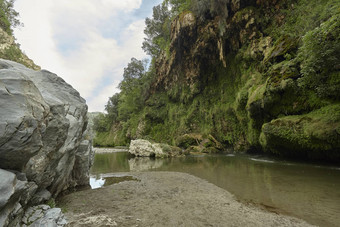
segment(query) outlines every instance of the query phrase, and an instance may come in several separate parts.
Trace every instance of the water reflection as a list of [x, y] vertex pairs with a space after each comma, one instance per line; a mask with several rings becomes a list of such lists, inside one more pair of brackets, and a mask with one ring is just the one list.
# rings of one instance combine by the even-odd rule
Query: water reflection
[[130, 169], [128, 159], [129, 155], [128, 152], [117, 152], [113, 153], [100, 153], [95, 155], [94, 165], [92, 166], [91, 171], [91, 175], [95, 175], [103, 173], [124, 172], [126, 172], [130, 171]]
[[105, 179], [101, 178], [97, 179], [96, 177], [90, 177], [90, 185], [92, 189], [96, 189], [97, 188], [103, 187], [105, 182]]
[[336, 168], [330, 168], [296, 163], [284, 162], [276, 160], [271, 160], [261, 157], [237, 156], [193, 156], [168, 159], [151, 159], [147, 158], [129, 159], [127, 152], [121, 152], [109, 154], [96, 154], [95, 161], [92, 171], [92, 175], [116, 172], [145, 171], [149, 170], [156, 171], [170, 171], [185, 172], [199, 177], [227, 190], [243, 201], [259, 204], [276, 209], [281, 212], [296, 216], [304, 219], [313, 224], [324, 226], [338, 226], [340, 223], [340, 218], [338, 214], [340, 213], [340, 171]]
[[164, 159], [151, 159], [147, 157], [135, 157], [137, 158], [132, 158], [128, 161], [129, 163], [130, 171], [138, 172], [141, 171], [152, 170], [156, 170], [164, 165]]
[[138, 181], [138, 179], [132, 176], [127, 175], [111, 174], [101, 174], [98, 176], [93, 176], [95, 175], [90, 176], [90, 183], [91, 189], [94, 189], [102, 187], [107, 186], [114, 184], [117, 184], [121, 182], [128, 181]]

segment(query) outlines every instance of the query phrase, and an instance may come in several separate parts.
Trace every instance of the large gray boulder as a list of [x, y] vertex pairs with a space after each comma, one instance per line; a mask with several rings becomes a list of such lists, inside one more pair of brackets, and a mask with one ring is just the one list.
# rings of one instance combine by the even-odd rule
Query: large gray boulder
[[129, 149], [129, 153], [137, 157], [152, 157], [163, 158], [183, 155], [182, 151], [180, 148], [161, 143], [152, 143], [146, 140], [140, 139], [136, 139], [138, 140], [132, 140], [130, 143]]
[[[29, 203], [35, 192], [39, 192], [34, 198], [39, 202], [49, 197], [49, 192], [52, 197], [56, 197], [60, 192], [70, 187], [88, 184], [88, 172], [93, 160], [93, 153], [91, 143], [84, 141], [83, 136], [87, 126], [87, 106], [84, 99], [80, 97], [79, 93], [61, 78], [54, 74], [45, 70], [39, 71], [33, 71], [20, 64], [0, 59], [0, 168], [20, 172], [27, 178], [27, 184], [36, 185], [34, 193], [28, 190], [24, 199]], [[4, 195], [0, 194], [0, 202]], [[0, 208], [0, 215], [4, 213]]]

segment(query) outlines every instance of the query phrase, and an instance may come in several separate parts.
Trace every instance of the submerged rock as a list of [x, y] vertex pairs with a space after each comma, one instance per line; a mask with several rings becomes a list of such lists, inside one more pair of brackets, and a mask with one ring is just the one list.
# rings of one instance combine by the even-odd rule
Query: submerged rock
[[[62, 191], [75, 186], [88, 184], [88, 172], [93, 159], [92, 147], [90, 142], [83, 142], [83, 134], [87, 126], [87, 106], [84, 99], [80, 97], [79, 93], [62, 79], [53, 73], [44, 70], [40, 71], [33, 71], [20, 64], [0, 59], [0, 168], [12, 171], [17, 174], [2, 171], [2, 175], [6, 174], [5, 180], [1, 180], [1, 190], [12, 191], [14, 195], [0, 194], [3, 204], [0, 208], [1, 220], [16, 220], [16, 215], [12, 215], [14, 211], [22, 209], [28, 204], [35, 204], [43, 202], [51, 197], [55, 197]], [[6, 226], [9, 222], [1, 222]], [[7, 190], [6, 187], [13, 187]]]
[[156, 143], [152, 143], [146, 140], [139, 139], [137, 140], [132, 140], [130, 144], [129, 151], [129, 153], [135, 156], [140, 157], [158, 157], [162, 158], [166, 157], [179, 156], [183, 155], [181, 149], [177, 147], [171, 146], [166, 144]]

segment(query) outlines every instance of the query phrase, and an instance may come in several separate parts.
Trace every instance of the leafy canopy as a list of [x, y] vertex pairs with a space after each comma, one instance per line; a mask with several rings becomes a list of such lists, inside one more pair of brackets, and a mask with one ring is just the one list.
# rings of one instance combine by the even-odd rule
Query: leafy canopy
[[13, 28], [22, 25], [18, 19], [19, 14], [18, 12], [14, 10], [14, 4], [15, 0], [0, 0], [0, 27], [6, 32], [10, 35], [12, 35], [13, 31]]

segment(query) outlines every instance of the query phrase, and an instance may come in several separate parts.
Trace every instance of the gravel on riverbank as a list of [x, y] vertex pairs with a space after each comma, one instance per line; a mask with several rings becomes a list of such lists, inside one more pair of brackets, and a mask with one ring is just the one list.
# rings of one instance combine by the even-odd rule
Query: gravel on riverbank
[[80, 191], [65, 196], [59, 199], [58, 206], [62, 207], [69, 222], [68, 226], [196, 226], [289, 226], [310, 226], [305, 221], [295, 218], [268, 212], [257, 207], [243, 204], [237, 201], [234, 196], [225, 190], [197, 177], [185, 173], [169, 172], [140, 172], [138, 173], [125, 173], [125, 175], [132, 176], [138, 179], [137, 181], [127, 181], [97, 189]]
[[114, 148], [93, 148], [95, 152], [95, 154], [109, 153], [122, 152], [128, 152], [128, 147], [118, 147]]

